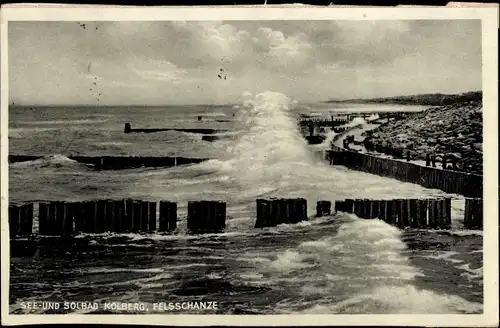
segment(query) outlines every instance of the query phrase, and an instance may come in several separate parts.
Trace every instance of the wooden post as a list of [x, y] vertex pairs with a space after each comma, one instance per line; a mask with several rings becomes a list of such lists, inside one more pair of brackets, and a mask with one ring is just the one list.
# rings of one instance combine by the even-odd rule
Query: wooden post
[[156, 231], [156, 224], [157, 210], [157, 206], [156, 202], [148, 202], [149, 209], [148, 214], [148, 231], [151, 233]]
[[346, 199], [344, 202], [345, 207], [344, 210], [345, 212], [349, 213], [353, 213], [353, 211], [354, 199]]
[[292, 199], [286, 199], [285, 202], [285, 215], [287, 222], [294, 222], [297, 220], [298, 214], [298, 206], [296, 200]]
[[96, 201], [90, 201], [88, 204], [89, 219], [88, 222], [88, 231], [86, 232], [92, 233], [96, 233], [100, 232], [99, 225], [99, 212], [98, 214], [99, 209], [98, 202]]
[[8, 207], [9, 215], [9, 233], [10, 239], [14, 239], [15, 237], [19, 235], [20, 215], [20, 207], [15, 205], [11, 205]]
[[307, 205], [307, 200], [303, 198], [299, 198], [297, 199], [296, 200], [296, 208], [298, 213], [297, 214], [297, 218], [294, 220], [295, 222], [306, 221], [308, 220]]
[[[177, 203], [168, 201], [160, 201], [159, 226], [159, 231], [163, 232], [164, 231], [172, 231], [176, 230], [177, 224]], [[188, 229], [190, 229], [190, 224], [193, 223], [188, 221]], [[188, 208], [193, 205], [188, 204]]]
[[464, 223], [464, 228], [469, 229], [471, 225], [471, 212], [470, 208], [471, 202], [469, 198], [466, 198], [465, 201], [464, 216], [463, 225]]
[[355, 215], [361, 218], [362, 214], [361, 207], [362, 209], [362, 200], [358, 199], [355, 199], [354, 201], [353, 212]]
[[143, 232], [148, 232], [149, 214], [149, 202], [147, 201], [141, 201], [141, 213], [140, 230]]
[[391, 203], [391, 211], [392, 211], [390, 224], [394, 226], [398, 226], [399, 221], [400, 209], [401, 209], [400, 202], [397, 200], [392, 200]]
[[81, 232], [86, 233], [90, 232], [91, 218], [91, 213], [92, 207], [91, 209], [92, 202], [88, 201], [85, 201], [81, 203], [81, 208], [78, 215], [79, 217], [77, 220], [80, 222], [77, 224], [82, 224], [81, 228]]
[[97, 203], [97, 218], [96, 222], [97, 226], [97, 230], [96, 233], [100, 233], [105, 232], [108, 227], [107, 220], [107, 215], [106, 210], [107, 200], [98, 200]]
[[483, 200], [481, 199], [476, 199], [476, 206], [477, 212], [476, 221], [475, 219], [476, 224], [475, 224], [478, 229], [482, 229], [483, 227], [483, 218], [484, 220], [483, 213]]
[[117, 217], [116, 219], [117, 211], [117, 206], [116, 201], [112, 200], [109, 200], [106, 205], [106, 215], [107, 231], [113, 232], [117, 232]]
[[[214, 202], [210, 201], [202, 201], [202, 218], [203, 228], [203, 232], [210, 233], [215, 231], [215, 211], [216, 211]], [[279, 219], [279, 217], [276, 218]]]
[[110, 200], [105, 200], [104, 203], [104, 214], [103, 231], [107, 232], [111, 232], [114, 231], [114, 226], [113, 228], [115, 218], [114, 217], [114, 201]]
[[74, 228], [73, 230], [75, 234], [83, 232], [84, 228], [84, 217], [82, 214], [82, 203], [80, 202], [74, 202], [69, 204], [73, 218]]
[[327, 216], [331, 214], [331, 202], [329, 201], [319, 201], [317, 202], [316, 211], [316, 217], [318, 217]]
[[66, 236], [70, 236], [74, 234], [74, 216], [73, 212], [72, 203], [69, 203], [63, 202], [62, 207], [63, 212], [62, 231], [62, 235]]
[[254, 228], [259, 228], [263, 229], [263, 228], [268, 226], [270, 208], [269, 207], [268, 200], [264, 199], [257, 199], [256, 202], [256, 222]]
[[290, 202], [285, 199], [279, 199], [275, 200], [277, 207], [278, 215], [277, 220], [278, 224], [285, 223], [291, 223], [291, 219], [287, 214], [289, 213], [288, 206]]
[[45, 203], [39, 203], [39, 209], [38, 213], [39, 217], [39, 235], [46, 235], [46, 234], [48, 230], [48, 212], [49, 206]]
[[418, 202], [418, 220], [417, 218], [419, 228], [427, 228], [428, 226], [428, 201], [425, 199], [419, 199]]
[[435, 209], [434, 209], [436, 220], [436, 228], [441, 229], [444, 225], [444, 220], [443, 213], [444, 215], [443, 208], [443, 200], [441, 199], [436, 199], [434, 203]]
[[409, 202], [409, 224], [411, 228], [419, 228], [419, 221], [418, 200], [416, 199], [410, 199]]
[[484, 220], [483, 213], [483, 200], [481, 199], [476, 199], [476, 204], [477, 214], [475, 222], [476, 222], [476, 227], [480, 229], [484, 228], [483, 227], [483, 218]]
[[57, 201], [56, 203], [55, 201], [55, 212], [56, 210], [55, 219], [55, 235], [63, 235], [64, 228], [64, 224], [66, 220], [65, 215], [65, 203], [61, 201]]
[[278, 225], [278, 221], [279, 209], [276, 199], [272, 199], [270, 203], [270, 224], [269, 226], [273, 227]]
[[124, 219], [123, 232], [128, 232], [133, 231], [134, 223], [134, 213], [135, 215], [134, 208], [134, 201], [130, 199], [126, 199], [128, 200], [125, 200], [125, 212]]
[[187, 229], [192, 232], [200, 230], [200, 224], [199, 222], [201, 214], [201, 204], [200, 202], [192, 201], [188, 201], [188, 206], [187, 225]]
[[444, 198], [446, 199], [442, 199], [440, 203], [441, 207], [442, 219], [440, 228], [443, 229], [450, 229], [451, 227], [451, 199], [449, 198]]
[[363, 199], [362, 202], [362, 210], [363, 208], [362, 214], [364, 219], [370, 219], [371, 211], [370, 200], [366, 199]]
[[372, 200], [368, 200], [366, 201], [367, 205], [367, 218], [370, 219], [374, 219], [375, 217], [375, 209], [376, 211], [375, 205], [376, 205], [374, 201]]
[[31, 227], [28, 227], [29, 220], [28, 217], [27, 204], [22, 204], [24, 205], [19, 206], [19, 223], [18, 232], [20, 236], [24, 236], [29, 235], [28, 230], [31, 230]]
[[340, 212], [344, 212], [344, 201], [338, 200], [336, 200], [334, 204], [335, 208], [335, 213]]
[[125, 201], [123, 200], [113, 201], [113, 216], [112, 231], [117, 233], [121, 233], [124, 232], [125, 228]]
[[385, 201], [386, 213], [386, 218], [385, 222], [389, 223], [387, 224], [395, 225], [396, 221], [395, 215], [395, 211], [392, 200], [387, 200]]
[[46, 235], [48, 236], [52, 236], [57, 234], [56, 229], [56, 205], [54, 201], [50, 201], [48, 206], [49, 210], [48, 212], [47, 225]]
[[402, 214], [402, 222], [403, 228], [405, 227], [409, 227], [410, 225], [410, 217], [409, 200], [405, 199], [404, 198], [401, 202], [402, 208], [401, 212]]
[[370, 200], [366, 199], [363, 199], [362, 202], [362, 214], [364, 219], [371, 219], [370, 214], [371, 216]]
[[387, 202], [385, 200], [381, 200], [377, 203], [379, 203], [379, 210], [378, 208], [379, 215], [379, 219], [385, 222], [387, 221], [387, 211], [386, 206]]
[[435, 206], [436, 200], [430, 199], [428, 201], [428, 228], [433, 229], [434, 229], [437, 227], [436, 211], [436, 204]]
[[464, 223], [464, 227], [468, 229], [482, 229], [483, 225], [483, 204], [482, 199], [474, 199], [466, 198], [466, 205]]
[[131, 232], [136, 233], [140, 231], [141, 230], [142, 214], [142, 202], [139, 200], [134, 200], [132, 206], [133, 216], [132, 227]]
[[366, 199], [360, 199], [360, 207], [359, 209], [360, 213], [360, 217], [364, 219], [368, 218], [367, 217], [367, 208]]
[[371, 200], [371, 218], [374, 219], [379, 217], [379, 201], [377, 200]]
[[31, 202], [28, 206], [28, 222], [27, 226], [28, 230], [27, 231], [29, 235], [33, 234], [33, 223], [34, 209], [35, 205], [32, 203]]
[[220, 232], [226, 229], [226, 203], [224, 202], [218, 201], [220, 202], [216, 202], [215, 207], [216, 205], [215, 226], [215, 231]]
[[396, 211], [396, 218], [397, 216], [396, 226], [401, 229], [404, 229], [403, 212], [403, 200], [401, 199], [396, 199], [395, 201], [394, 199], [394, 204]]

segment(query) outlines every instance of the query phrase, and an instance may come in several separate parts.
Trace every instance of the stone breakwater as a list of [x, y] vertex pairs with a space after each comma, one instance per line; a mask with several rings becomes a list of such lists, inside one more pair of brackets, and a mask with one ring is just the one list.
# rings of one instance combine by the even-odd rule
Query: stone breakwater
[[387, 154], [402, 158], [408, 151], [413, 159], [425, 160], [427, 154], [434, 155], [439, 159], [444, 155], [451, 155], [456, 158], [459, 169], [468, 172], [482, 174], [482, 144], [483, 140], [482, 107], [482, 101], [468, 101], [440, 107], [430, 108], [422, 112], [411, 115], [403, 119], [390, 121], [381, 125], [377, 128], [364, 133], [366, 147]]

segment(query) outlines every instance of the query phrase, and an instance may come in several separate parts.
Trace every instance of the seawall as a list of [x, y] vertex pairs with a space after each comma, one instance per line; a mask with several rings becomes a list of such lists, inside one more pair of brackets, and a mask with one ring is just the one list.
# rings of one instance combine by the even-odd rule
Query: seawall
[[408, 162], [385, 158], [378, 157], [344, 149], [336, 146], [332, 146], [332, 150], [325, 151], [325, 159], [329, 161], [331, 165], [341, 165], [352, 169], [382, 176], [396, 179], [403, 182], [415, 183], [427, 188], [436, 189], [449, 193], [462, 195], [466, 197], [479, 198], [483, 198], [483, 176], [478, 174], [468, 173], [423, 166]]

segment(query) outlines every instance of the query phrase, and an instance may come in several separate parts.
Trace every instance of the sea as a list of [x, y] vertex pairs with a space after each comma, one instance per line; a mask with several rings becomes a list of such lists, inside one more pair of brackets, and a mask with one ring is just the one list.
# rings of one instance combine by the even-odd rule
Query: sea
[[[483, 232], [462, 229], [464, 198], [420, 186], [328, 164], [316, 155], [318, 150], [327, 149], [334, 132], [320, 145], [308, 145], [298, 129], [297, 120], [299, 114], [325, 114], [347, 111], [423, 110], [416, 106], [403, 106], [348, 104], [300, 104], [281, 94], [266, 92], [238, 104], [223, 106], [206, 105], [166, 106], [57, 106], [53, 107], [19, 106], [9, 108], [9, 154], [45, 156], [38, 160], [9, 164], [9, 202], [76, 201], [95, 199], [139, 199], [152, 201], [169, 200], [178, 203], [178, 231], [168, 234], [101, 234], [88, 236], [98, 251], [67, 252], [54, 256], [10, 257], [10, 313], [145, 313], [136, 310], [70, 309], [26, 309], [25, 302], [140, 302], [147, 305], [147, 313], [163, 313], [153, 307], [156, 302], [218, 301], [218, 310], [187, 310], [194, 314], [436, 314], [483, 313]], [[315, 205], [318, 200], [417, 198], [429, 198], [438, 196], [452, 197], [452, 229], [447, 231], [418, 229], [400, 230], [377, 219], [367, 220], [343, 213], [315, 218]], [[202, 163], [168, 168], [146, 168], [99, 171], [70, 159], [71, 155], [183, 156], [211, 159]], [[255, 230], [256, 199], [265, 197], [307, 198], [309, 221]], [[227, 203], [226, 231], [214, 234], [192, 235], [186, 229], [187, 202], [191, 200], [219, 200]], [[125, 122], [135, 128], [216, 128], [224, 138], [214, 142], [203, 141], [200, 134], [170, 131], [154, 133], [123, 133]], [[167, 314], [186, 314], [175, 310]]]

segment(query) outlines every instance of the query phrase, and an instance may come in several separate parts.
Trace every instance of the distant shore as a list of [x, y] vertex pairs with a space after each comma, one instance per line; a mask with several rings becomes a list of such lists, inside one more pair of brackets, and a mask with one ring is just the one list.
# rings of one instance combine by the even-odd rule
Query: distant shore
[[363, 99], [333, 100], [326, 101], [323, 103], [343, 103], [366, 104], [385, 104], [408, 105], [437, 106], [451, 105], [456, 103], [460, 103], [472, 101], [482, 101], [482, 91], [474, 91], [461, 94], [442, 94], [438, 93], [432, 94], [427, 94], [404, 96]]

